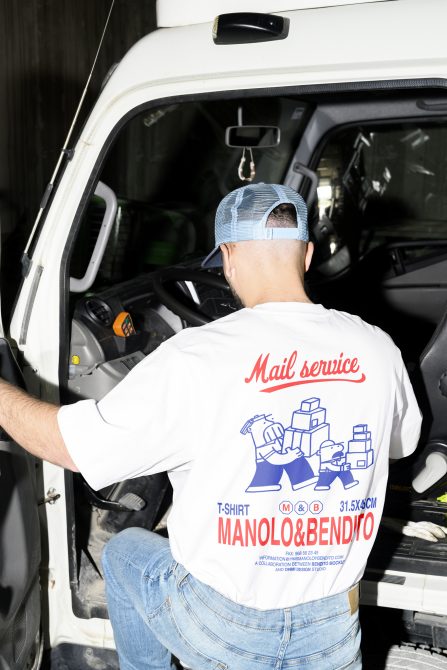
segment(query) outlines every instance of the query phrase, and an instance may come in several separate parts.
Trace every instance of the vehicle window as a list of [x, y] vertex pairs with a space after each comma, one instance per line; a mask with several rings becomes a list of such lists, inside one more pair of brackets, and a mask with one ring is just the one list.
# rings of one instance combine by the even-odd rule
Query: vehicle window
[[[362, 258], [370, 251], [383, 245], [403, 243], [406, 263], [418, 262], [447, 251], [447, 196], [445, 175], [447, 139], [447, 122], [421, 125], [407, 124], [380, 127], [373, 125], [345, 129], [329, 139], [319, 160], [317, 171], [319, 177], [318, 200], [314, 215], [314, 232], [318, 241], [316, 263], [321, 265], [328, 264], [329, 272], [335, 273]], [[344, 261], [330, 262], [337, 255], [344, 255]]]
[[[252, 149], [256, 172], [255, 181], [281, 182], [301, 131], [305, 106], [294, 98], [264, 98], [224, 100], [176, 104], [144, 111], [130, 121], [119, 134], [99, 178], [114, 191], [118, 198], [118, 215], [99, 272], [96, 286], [108, 285], [132, 278], [140, 273], [206, 255], [214, 244], [214, 215], [219, 201], [231, 190], [246, 183], [239, 178], [238, 169], [242, 155], [242, 148], [228, 147], [225, 142], [226, 127], [240, 124], [281, 127], [281, 140], [277, 147]], [[76, 277], [83, 275], [100, 228], [104, 210], [103, 200], [93, 197], [83, 218], [70, 268], [70, 275]], [[250, 158], [248, 154], [244, 173], [248, 172]]]

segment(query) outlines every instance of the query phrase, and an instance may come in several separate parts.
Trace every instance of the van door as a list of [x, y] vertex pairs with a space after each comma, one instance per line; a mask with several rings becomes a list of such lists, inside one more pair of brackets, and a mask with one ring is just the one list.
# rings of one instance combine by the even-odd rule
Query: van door
[[[41, 552], [36, 479], [38, 475], [37, 461], [20, 447], [0, 428], [0, 669], [5, 670], [33, 670], [39, 667], [43, 649], [43, 644], [40, 626], [41, 600], [40, 594], [39, 571]], [[4, 333], [0, 318], [0, 377], [15, 385], [24, 386], [22, 375]]]

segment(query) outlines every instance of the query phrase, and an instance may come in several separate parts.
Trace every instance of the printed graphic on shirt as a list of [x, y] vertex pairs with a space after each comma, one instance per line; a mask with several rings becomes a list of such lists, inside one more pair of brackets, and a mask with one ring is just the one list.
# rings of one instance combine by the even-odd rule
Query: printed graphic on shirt
[[290, 424], [287, 428], [270, 415], [264, 414], [256, 415], [247, 420], [241, 429], [241, 434], [246, 435], [250, 434], [255, 448], [256, 469], [251, 482], [245, 491], [250, 493], [282, 490], [283, 482], [288, 479], [293, 491], [313, 485], [316, 491], [330, 490], [337, 478], [345, 490], [355, 486], [360, 482], [352, 475], [352, 470], [363, 470], [371, 466], [374, 460], [371, 437], [367, 424], [354, 425], [346, 448], [343, 442], [330, 439], [330, 425], [326, 420], [326, 409], [321, 406], [321, 399], [312, 397], [302, 401], [299, 408], [293, 411]]
[[257, 516], [252, 512], [250, 504], [218, 502], [217, 538], [218, 544], [240, 547], [261, 547], [264, 553], [259, 556], [255, 565], [273, 567], [277, 570], [313, 571], [324, 570], [331, 566], [344, 563], [347, 548], [351, 545], [368, 541], [372, 538], [375, 530], [375, 511], [379, 505], [377, 497], [368, 497], [347, 501], [343, 500], [325, 510], [322, 502], [317, 499], [308, 504], [304, 501], [293, 502], [289, 500], [281, 502], [279, 506], [280, 516]]
[[357, 357], [347, 356], [341, 351], [337, 358], [330, 359], [308, 360], [309, 359], [300, 360], [298, 351], [294, 350], [291, 354], [280, 362], [270, 360], [270, 353], [260, 354], [248, 375], [244, 378], [245, 383], [265, 384], [259, 390], [264, 393], [271, 393], [295, 386], [317, 382], [338, 382], [363, 383], [366, 379], [366, 375], [361, 371], [361, 367]]

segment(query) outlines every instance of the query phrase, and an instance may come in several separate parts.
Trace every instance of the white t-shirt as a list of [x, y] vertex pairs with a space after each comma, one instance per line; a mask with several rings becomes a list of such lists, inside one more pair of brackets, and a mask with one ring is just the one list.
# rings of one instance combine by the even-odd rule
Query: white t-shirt
[[384, 501], [389, 458], [402, 458], [415, 450], [419, 435], [421, 416], [399, 351], [384, 332], [351, 315], [308, 303], [270, 303], [243, 310], [202, 327], [186, 329], [167, 341], [132, 370], [123, 381], [99, 402], [87, 400], [60, 409], [58, 417], [63, 438], [76, 465], [94, 490], [116, 481], [167, 470], [175, 492], [168, 527], [173, 557], [199, 579], [239, 604], [262, 609], [286, 607], [341, 592], [360, 580], [378, 529]]

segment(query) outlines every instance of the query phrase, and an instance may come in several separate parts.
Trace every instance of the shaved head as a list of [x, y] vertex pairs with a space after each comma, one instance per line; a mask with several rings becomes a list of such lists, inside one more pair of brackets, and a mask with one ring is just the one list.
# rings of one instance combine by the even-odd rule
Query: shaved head
[[287, 266], [296, 270], [303, 276], [304, 274], [304, 260], [306, 255], [307, 243], [297, 240], [257, 240], [255, 241], [245, 241], [234, 243], [232, 245], [247, 264], [257, 266], [257, 273], [260, 274], [270, 267], [274, 268], [279, 272]]
[[224, 264], [224, 273], [233, 291], [245, 306], [252, 306], [261, 302], [298, 300], [309, 302], [304, 290], [304, 274], [310, 263], [313, 249], [313, 245], [299, 240], [251, 240], [220, 245]]

